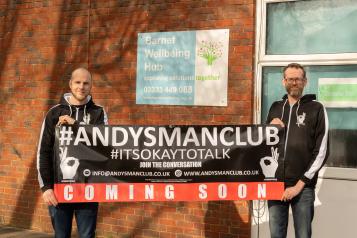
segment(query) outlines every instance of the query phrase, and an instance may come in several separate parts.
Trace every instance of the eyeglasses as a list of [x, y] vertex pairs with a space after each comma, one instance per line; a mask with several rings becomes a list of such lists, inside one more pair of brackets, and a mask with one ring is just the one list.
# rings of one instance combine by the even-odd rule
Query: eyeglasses
[[302, 78], [284, 78], [289, 84], [296, 83], [301, 83], [306, 79]]

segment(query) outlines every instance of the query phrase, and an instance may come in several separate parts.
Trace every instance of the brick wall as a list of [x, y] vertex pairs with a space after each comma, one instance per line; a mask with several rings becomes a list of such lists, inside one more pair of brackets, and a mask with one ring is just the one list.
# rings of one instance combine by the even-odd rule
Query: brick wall
[[[94, 76], [93, 96], [98, 104], [105, 105], [111, 124], [247, 124], [252, 123], [253, 97], [254, 12], [255, 6], [254, 0], [218, 0], [214, 1], [188, 0], [120, 0], [114, 1], [90, 0], [0, 0], [0, 186], [0, 224], [4, 224], [48, 232], [52, 232], [46, 205], [42, 202], [37, 180], [36, 159], [38, 135], [43, 118], [48, 109], [58, 101], [62, 93], [68, 90], [68, 78], [72, 70], [80, 66], [88, 67]], [[135, 105], [135, 95], [137, 32], [171, 31], [215, 29], [230, 28], [228, 100], [228, 107], [199, 107]], [[101, 205], [98, 224], [98, 237], [250, 237], [250, 227], [248, 203], [240, 201], [230, 202], [198, 202], [114, 203]]]

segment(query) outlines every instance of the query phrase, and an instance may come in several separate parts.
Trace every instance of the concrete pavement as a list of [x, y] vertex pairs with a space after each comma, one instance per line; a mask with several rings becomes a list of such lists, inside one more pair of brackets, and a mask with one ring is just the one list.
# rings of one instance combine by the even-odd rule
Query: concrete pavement
[[44, 233], [37, 232], [29, 230], [16, 228], [0, 225], [0, 238], [51, 238], [55, 236]]

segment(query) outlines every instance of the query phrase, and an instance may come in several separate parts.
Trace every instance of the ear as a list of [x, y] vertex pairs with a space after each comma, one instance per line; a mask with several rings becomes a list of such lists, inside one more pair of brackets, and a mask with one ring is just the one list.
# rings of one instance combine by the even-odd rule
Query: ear
[[72, 89], [72, 85], [71, 87], [72, 83], [72, 80], [69, 80], [69, 88]]
[[283, 77], [282, 82], [282, 84], [285, 88], [286, 84], [286, 81]]

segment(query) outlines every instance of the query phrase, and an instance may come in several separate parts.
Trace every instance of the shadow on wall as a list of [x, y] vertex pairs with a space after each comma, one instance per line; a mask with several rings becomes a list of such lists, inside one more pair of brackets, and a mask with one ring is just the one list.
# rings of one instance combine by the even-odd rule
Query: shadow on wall
[[[119, 237], [171, 237], [173, 233], [178, 236], [187, 237], [198, 237], [215, 238], [220, 237], [231, 238], [244, 237], [240, 233], [248, 234], [250, 227], [249, 223], [243, 221], [238, 213], [237, 205], [232, 201], [221, 201], [217, 202], [146, 202], [122, 203], [102, 204], [100, 207], [100, 216], [104, 219], [100, 219], [98, 225], [98, 236]], [[115, 218], [117, 222], [112, 224], [107, 228], [108, 222], [110, 223], [111, 218]]]
[[[79, 33], [77, 34], [72, 30], [75, 18], [70, 16], [72, 15], [67, 12], [71, 9], [71, 1], [65, 0], [61, 8], [57, 25], [58, 32], [58, 36], [56, 44], [56, 49], [53, 62], [39, 54], [36, 62], [45, 66], [53, 63], [52, 67], [53, 69], [49, 77], [48, 95], [46, 104], [49, 109], [53, 105], [55, 101], [59, 100], [59, 96], [68, 84], [67, 82], [70, 74], [74, 67], [73, 63], [79, 64], [84, 61], [86, 63], [83, 59], [84, 50], [75, 51], [72, 55], [72, 61], [66, 64], [65, 53], [65, 49], [71, 46], [71, 37], [76, 37]], [[33, 156], [29, 157], [32, 161], [29, 167], [29, 171], [23, 184], [17, 199], [15, 208], [12, 213], [10, 223], [11, 226], [26, 228], [31, 228], [35, 211], [39, 198], [39, 187], [37, 179], [37, 165], [36, 161], [37, 153], [37, 142], [34, 146], [34, 151], [36, 151]], [[34, 48], [38, 47], [38, 42], [35, 40], [28, 40], [28, 44], [34, 44]], [[39, 132], [40, 128], [32, 128], [36, 131]], [[37, 136], [39, 133], [33, 133]], [[80, 34], [84, 35], [85, 31]]]
[[[13, 83], [7, 83], [11, 80], [18, 79], [20, 76], [19, 64], [21, 63], [19, 58], [14, 61], [13, 71], [9, 70], [4, 76], [4, 70], [14, 42], [14, 37], [19, 18], [19, 12], [16, 1], [9, 0], [2, 6], [6, 6], [5, 10], [0, 9], [0, 16], [6, 19], [0, 23], [1, 26], [0, 31], [0, 47], [1, 51], [0, 60], [0, 99], [2, 106], [7, 105], [11, 99], [13, 99], [15, 93], [18, 93], [19, 88]], [[37, 195], [33, 185], [36, 180], [33, 175], [35, 174], [35, 165], [32, 161], [24, 186], [17, 184], [15, 179], [10, 185], [11, 189], [15, 190], [22, 190], [17, 199], [15, 210], [11, 216], [10, 224], [16, 226], [21, 219], [21, 227], [29, 227], [32, 221], [27, 219], [28, 210], [29, 208], [33, 214], [34, 207], [37, 201]], [[3, 137], [2, 141], [0, 141], [0, 153], [3, 153], [4, 143], [12, 148], [8, 148], [20, 161], [24, 159], [24, 152], [19, 149], [13, 141], [14, 140], [7, 135], [10, 133], [4, 133], [3, 128], [0, 128], [0, 132]], [[5, 81], [5, 78], [9, 78], [8, 82]], [[0, 113], [5, 113], [4, 108]], [[4, 125], [6, 122], [1, 121]], [[10, 173], [14, 171], [6, 171]]]
[[206, 238], [211, 238], [224, 237], [226, 238], [241, 237], [239, 232], [245, 229], [249, 229], [249, 223], [244, 223], [240, 216], [236, 206], [235, 202], [231, 201], [212, 201], [207, 203], [208, 204], [204, 220], [205, 228], [204, 230]]
[[[2, 106], [7, 104], [8, 99], [12, 97], [12, 93], [17, 91], [17, 87], [14, 86], [14, 84], [6, 84], [4, 75], [3, 74], [6, 63], [9, 55], [9, 51], [12, 45], [15, 31], [18, 21], [18, 12], [15, 1], [8, 0], [8, 4], [3, 5], [7, 7], [4, 9], [0, 9], [0, 17], [8, 19], [5, 21], [0, 21], [0, 99]], [[0, 132], [2, 136], [7, 137], [0, 140], [0, 155], [3, 151], [5, 142], [11, 145], [11, 150], [17, 152], [19, 151], [16, 148], [13, 143], [8, 143], [11, 142], [11, 138], [8, 138], [7, 134], [2, 132], [4, 128], [0, 127]], [[16, 69], [16, 73], [11, 77], [18, 77], [18, 61], [17, 59], [15, 65]], [[5, 113], [5, 109], [1, 109], [0, 113]], [[1, 120], [0, 123], [5, 124]]]
[[[134, 17], [128, 18], [127, 24], [120, 24], [120, 31], [114, 31], [106, 26], [109, 17], [118, 28], [118, 23], [112, 19], [115, 14], [115, 8], [109, 9], [109, 14], [104, 17], [100, 17], [100, 9], [93, 4], [94, 9], [90, 9], [91, 17], [95, 18], [96, 23], [101, 27], [102, 34], [88, 42], [88, 34], [95, 35], [88, 28], [88, 21], [82, 21], [79, 25], [77, 20], [85, 17], [88, 11], [87, 5], [77, 1], [64, 0], [59, 11], [57, 25], [52, 31], [56, 33], [57, 39], [54, 44], [55, 52], [53, 56], [49, 59], [40, 54], [36, 62], [52, 68], [52, 72], [42, 78], [48, 81], [47, 92], [48, 94], [46, 104], [48, 109], [54, 105], [59, 99], [61, 95], [68, 87], [68, 80], [72, 71], [78, 67], [87, 67], [91, 72], [100, 74], [103, 77], [94, 82], [95, 86], [102, 87], [109, 87], [114, 94], [115, 98], [125, 97], [112, 89], [124, 84], [119, 81], [112, 82], [104, 75], [124, 63], [126, 54], [134, 44], [127, 44], [136, 37], [136, 33], [146, 28], [142, 18]], [[31, 228], [33, 221], [36, 208], [40, 198], [37, 178], [36, 159], [37, 149], [35, 144], [34, 149], [35, 153], [27, 158], [32, 160], [31, 164], [27, 167], [28, 171], [23, 184], [13, 184], [19, 192], [15, 207], [12, 212], [9, 225], [25, 228]], [[0, 41], [1, 47], [0, 68], [0, 72], [3, 72], [11, 46], [16, 29], [19, 7], [16, 6], [16, 1], [9, 0], [6, 9], [0, 12], [0, 14], [8, 17], [12, 20], [4, 21], [0, 26], [0, 38], [5, 37]], [[0, 74], [0, 98], [4, 105], [17, 91], [16, 87], [9, 88], [6, 84], [5, 86]], [[148, 222], [160, 213], [160, 207], [157, 208], [153, 216], [137, 224], [138, 227], [145, 227]], [[108, 46], [106, 40], [113, 36], [109, 34], [115, 34], [116, 38], [121, 38], [117, 41], [108, 47], [114, 52], [107, 52]], [[16, 144], [11, 142], [11, 140], [7, 140], [11, 145], [20, 159], [22, 151], [15, 148]], [[29, 39], [28, 45], [34, 44], [33, 48], [41, 47], [35, 39]], [[101, 61], [101, 57], [111, 58], [109, 62]], [[138, 25], [141, 27], [128, 29], [130, 25]], [[88, 44], [94, 49], [92, 53], [88, 49]], [[133, 231], [133, 235], [137, 234], [138, 230], [136, 227]], [[40, 128], [32, 128], [34, 131], [39, 132]], [[115, 210], [123, 205], [118, 205], [113, 207]], [[127, 11], [121, 14], [128, 16]], [[108, 55], [115, 55], [114, 59]], [[134, 67], [130, 63], [128, 67]], [[34, 133], [36, 137], [40, 133]], [[131, 59], [134, 63], [136, 58]], [[0, 143], [0, 150], [3, 146]]]
[[[185, 202], [130, 202], [128, 203], [103, 203], [100, 205], [98, 226], [97, 233], [98, 236], [111, 237], [121, 237], [125, 238], [138, 237], [166, 237], [170, 237], [174, 233], [182, 234], [180, 226], [176, 226], [177, 216], [171, 216], [171, 214], [185, 209]], [[113, 219], [115, 219], [116, 223], [112, 223]]]
[[[26, 177], [25, 181], [22, 185], [22, 188], [19, 188], [21, 192], [20, 193], [17, 199], [15, 207], [12, 213], [11, 218], [9, 225], [15, 227], [27, 228], [27, 229], [31, 228], [33, 217], [34, 211], [38, 202], [39, 197], [37, 175], [36, 166], [36, 162], [34, 159], [30, 166], [29, 171]], [[16, 186], [21, 186], [20, 184]]]
[[[111, 105], [109, 113], [109, 121], [112, 113], [117, 113], [115, 119], [119, 122], [121, 116], [129, 115], [125, 122], [133, 124], [151, 123], [145, 116], [145, 111], [151, 110], [158, 114], [164, 112], [168, 108], [157, 106], [129, 106], [135, 101], [135, 72], [137, 32], [158, 31], [165, 29], [186, 29], [194, 26], [183, 19], [176, 22], [177, 26], [168, 27], [164, 13], [168, 14], [169, 10], [160, 8], [160, 5], [152, 9], [149, 1], [139, 6], [135, 6], [132, 1], [117, 1], [118, 6], [110, 8], [95, 6], [106, 3], [102, 1], [94, 2], [90, 9], [92, 24], [88, 30], [86, 21], [76, 21], [85, 18], [87, 10], [80, 1], [63, 0], [58, 17], [57, 28], [53, 30], [57, 37], [53, 59], [40, 61], [40, 63], [53, 68], [48, 77], [47, 103], [48, 108], [57, 102], [63, 90], [68, 87], [68, 79], [72, 70], [80, 66], [86, 66], [92, 73], [100, 75], [100, 79], [95, 79], [94, 84], [102, 94], [101, 100]], [[151, 225], [159, 228], [161, 215], [168, 212], [181, 216], [189, 207], [188, 203], [130, 203], [104, 204], [100, 206], [98, 232], [106, 232], [106, 221], [112, 218], [119, 219], [115, 223], [119, 233], [125, 237], [135, 237], [143, 234], [157, 238], [158, 230], [151, 229]], [[240, 230], [249, 229], [249, 222], [243, 221], [236, 206], [235, 202], [227, 201], [221, 202], [208, 202], [206, 210], [200, 206], [199, 210], [205, 214], [198, 222], [204, 224], [204, 236], [209, 237], [237, 237]], [[20, 193], [16, 202], [16, 206], [11, 216], [10, 224], [17, 227], [30, 228], [33, 222], [35, 210], [39, 202], [39, 192], [36, 167], [36, 153], [33, 153], [31, 163], [23, 185], [18, 185]], [[2, 51], [0, 61], [0, 72], [3, 71], [6, 60], [13, 36], [12, 31], [1, 44]], [[9, 1], [9, 8], [12, 12], [13, 20], [8, 25], [3, 27], [2, 32], [16, 28], [17, 9], [11, 5], [14, 1]], [[3, 92], [1, 87], [0, 99], [5, 103], [12, 93]], [[193, 8], [188, 10], [188, 16], [192, 16], [196, 13]], [[125, 213], [128, 209], [136, 209], [135, 213]], [[127, 11], [123, 11], [123, 5], [127, 5]], [[125, 106], [126, 112], [122, 111], [121, 105]], [[36, 132], [41, 128], [31, 128]], [[130, 217], [129, 221], [124, 221], [125, 217]], [[172, 230], [177, 229], [176, 226], [170, 226]], [[88, 34], [90, 34], [90, 42], [88, 42]], [[127, 222], [128, 226], [120, 225]], [[12, 87], [11, 92], [17, 91]], [[109, 94], [111, 98], [104, 98]], [[169, 110], [178, 110], [177, 107]], [[161, 19], [155, 18], [161, 15]], [[96, 93], [93, 98], [96, 100]], [[126, 227], [130, 227], [129, 232]], [[182, 120], [181, 118], [173, 121]]]
[[9, 55], [9, 50], [13, 42], [14, 35], [16, 26], [18, 21], [18, 11], [16, 7], [16, 2], [14, 1], [8, 0], [8, 4], [6, 4], [6, 9], [0, 11], [0, 16], [6, 18], [7, 20], [0, 23], [1, 28], [0, 29], [0, 47], [1, 51], [0, 58], [0, 99], [2, 103], [6, 102], [11, 94], [15, 90], [9, 89], [4, 89], [3, 84], [3, 80], [2, 73], [4, 69], [7, 59]]

